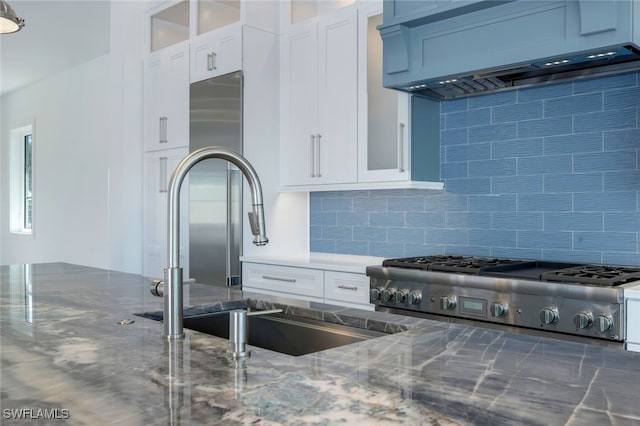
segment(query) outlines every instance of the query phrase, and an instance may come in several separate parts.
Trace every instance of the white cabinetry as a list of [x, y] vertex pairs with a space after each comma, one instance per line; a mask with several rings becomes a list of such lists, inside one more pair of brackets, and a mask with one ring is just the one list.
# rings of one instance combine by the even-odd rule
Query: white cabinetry
[[283, 186], [351, 182], [356, 180], [357, 132], [357, 10], [352, 6], [331, 14], [320, 16], [290, 27], [289, 32], [283, 35], [281, 49], [282, 71], [281, 78], [283, 101], [283, 118], [281, 127], [283, 138], [281, 149], [281, 181]]
[[[382, 3], [357, 2], [354, 6], [330, 9], [321, 15], [317, 2], [293, 2], [291, 8], [290, 24], [281, 38], [281, 80], [282, 92], [281, 191], [314, 191], [401, 188], [443, 189], [439, 174], [439, 103], [425, 99], [412, 99], [406, 94], [382, 88], [382, 42], [376, 27], [381, 21]], [[306, 16], [315, 16], [304, 20], [299, 19]]]
[[242, 69], [242, 25], [238, 22], [198, 36], [193, 40], [190, 47], [191, 51], [191, 66], [190, 81], [195, 82], [237, 71]]
[[334, 304], [364, 309], [373, 309], [369, 302], [369, 278], [363, 274], [332, 271], [324, 271], [324, 293], [325, 303]]
[[187, 42], [181, 42], [153, 53], [146, 58], [145, 65], [144, 88], [144, 145], [146, 151], [174, 148], [188, 146], [189, 94], [189, 55]]
[[310, 301], [323, 302], [323, 271], [314, 269], [289, 267], [285, 266], [261, 264], [255, 264], [243, 263], [243, 289], [269, 294], [278, 295], [283, 295]]
[[[278, 43], [277, 28], [279, 5], [277, 1], [229, 0], [174, 0], [163, 2], [148, 10], [146, 15], [147, 53], [144, 65], [144, 120], [143, 211], [144, 215], [143, 246], [143, 273], [148, 276], [161, 278], [166, 265], [167, 203], [166, 184], [179, 161], [189, 153], [189, 98], [190, 82], [243, 69], [245, 83], [243, 121], [244, 148], [245, 153], [257, 144], [265, 145], [265, 134], [277, 133], [277, 125], [265, 109], [273, 107], [275, 96], [265, 96], [278, 81], [277, 60]], [[187, 201], [188, 185], [186, 181], [182, 184], [180, 261], [186, 279], [188, 275], [188, 219]], [[259, 159], [270, 165], [277, 161], [277, 149], [270, 149], [275, 158]]]
[[[164, 269], [167, 265], [167, 197], [168, 183], [172, 172], [188, 152], [187, 147], [167, 150], [149, 152], [144, 155], [143, 175], [145, 184], [143, 206], [143, 238], [144, 244], [143, 275], [154, 278], [162, 278]], [[181, 243], [187, 239], [188, 227], [185, 220], [181, 226], [180, 262], [184, 269], [185, 277], [188, 277], [188, 260], [187, 245]], [[183, 202], [186, 198], [183, 189], [181, 196], [181, 212], [188, 217], [187, 203]], [[186, 188], [185, 183], [182, 188]]]
[[306, 268], [247, 262], [242, 262], [243, 290], [260, 293], [299, 299], [362, 309], [373, 310], [373, 305], [369, 304], [369, 280], [365, 274], [348, 272], [326, 270], [313, 268]]
[[628, 288], [624, 289], [625, 305], [625, 322], [626, 326], [625, 335], [625, 348], [630, 351], [640, 352], [640, 286], [636, 286]]

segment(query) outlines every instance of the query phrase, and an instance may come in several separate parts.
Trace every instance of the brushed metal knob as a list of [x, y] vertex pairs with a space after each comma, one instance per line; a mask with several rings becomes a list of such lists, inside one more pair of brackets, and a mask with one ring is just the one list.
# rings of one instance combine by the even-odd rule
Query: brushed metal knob
[[598, 331], [602, 333], [603, 333], [609, 330], [613, 327], [613, 321], [611, 317], [604, 315], [598, 315], [595, 320], [595, 326], [597, 330]]
[[393, 297], [394, 296], [393, 293], [395, 290], [389, 289], [383, 289], [382, 292], [382, 301], [385, 302], [389, 302]]
[[592, 316], [590, 313], [586, 312], [580, 312], [573, 317], [573, 321], [576, 328], [579, 329], [583, 329], [587, 328], [591, 326], [593, 321]]
[[552, 324], [558, 321], [559, 317], [557, 310], [550, 308], [546, 308], [542, 310], [541, 310], [539, 314], [540, 320], [543, 324], [548, 325]]
[[402, 290], [396, 290], [394, 294], [394, 301], [397, 303], [402, 303], [404, 302], [406, 298], [407, 292]]
[[490, 307], [490, 312], [492, 316], [498, 318], [504, 316], [508, 311], [508, 305], [497, 302], [494, 302]]
[[449, 296], [444, 296], [440, 298], [440, 306], [442, 310], [451, 310], [455, 308], [456, 306], [456, 301], [455, 297]]
[[420, 303], [421, 299], [421, 292], [419, 291], [414, 291], [407, 294], [407, 303], [410, 304], [416, 305]]
[[380, 299], [381, 295], [381, 290], [378, 288], [371, 288], [370, 291], [370, 300], [373, 301]]

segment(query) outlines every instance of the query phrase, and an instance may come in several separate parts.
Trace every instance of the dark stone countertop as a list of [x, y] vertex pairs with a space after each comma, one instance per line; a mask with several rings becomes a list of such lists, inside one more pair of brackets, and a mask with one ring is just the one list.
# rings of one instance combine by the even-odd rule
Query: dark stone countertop
[[[536, 424], [545, 425], [640, 424], [640, 354], [611, 348], [346, 308], [248, 293], [219, 286], [188, 285], [186, 301], [194, 308], [186, 312], [225, 310], [238, 307], [281, 308], [290, 314], [396, 333], [304, 356], [294, 357], [255, 347], [242, 368], [235, 368], [227, 356], [228, 340], [188, 330], [184, 341], [169, 343], [161, 338], [162, 324], [133, 314], [162, 310], [162, 300], [149, 295], [149, 280], [141, 276], [60, 263], [0, 266], [0, 424], [138, 425], [173, 425], [255, 424], [264, 425], [407, 424], [412, 425], [495, 424]], [[122, 319], [134, 319], [131, 325], [118, 324]]]

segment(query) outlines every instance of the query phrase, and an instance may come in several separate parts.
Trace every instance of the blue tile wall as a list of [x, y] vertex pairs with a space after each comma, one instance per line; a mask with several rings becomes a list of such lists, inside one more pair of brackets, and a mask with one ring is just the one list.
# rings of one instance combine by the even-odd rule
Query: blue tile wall
[[515, 257], [553, 260], [640, 265], [640, 172], [638, 156], [640, 149], [640, 73], [621, 75], [441, 102], [441, 178], [445, 185], [445, 191], [402, 190], [315, 192], [310, 197], [310, 231], [311, 251], [389, 257], [435, 254], [460, 254]]

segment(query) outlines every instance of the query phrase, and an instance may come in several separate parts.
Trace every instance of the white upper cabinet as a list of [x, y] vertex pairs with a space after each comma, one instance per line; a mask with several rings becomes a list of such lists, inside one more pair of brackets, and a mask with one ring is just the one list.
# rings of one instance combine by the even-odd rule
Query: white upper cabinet
[[198, 36], [193, 40], [190, 47], [191, 53], [191, 66], [190, 81], [195, 82], [237, 71], [242, 69], [242, 25], [238, 22]]
[[189, 39], [190, 35], [190, 2], [187, 0], [178, 2], [174, 2], [168, 7], [153, 10], [148, 16], [148, 44], [149, 52], [154, 52]]
[[180, 42], [155, 52], [147, 57], [145, 61], [144, 92], [145, 103], [144, 108], [144, 145], [146, 151], [183, 147], [188, 146], [189, 106], [189, 55], [187, 42]]
[[281, 191], [309, 191], [402, 188], [443, 189], [439, 178], [439, 104], [434, 100], [411, 98], [408, 94], [382, 88], [382, 42], [376, 26], [382, 23], [382, 2], [361, 2], [345, 7], [343, 2], [301, 1], [294, 0], [285, 6], [282, 16], [287, 25], [281, 39]]
[[[384, 88], [382, 84], [383, 71], [382, 66], [382, 40], [377, 28], [382, 22], [382, 13], [381, 6], [362, 7], [359, 11], [359, 40], [358, 119], [358, 183], [379, 188], [413, 188], [442, 189], [442, 184], [439, 179], [439, 105], [437, 101], [422, 99], [413, 99], [406, 93]], [[416, 122], [412, 122], [412, 116], [417, 118]]]
[[381, 7], [361, 10], [359, 16], [359, 39], [361, 47], [359, 61], [358, 99], [359, 103], [358, 132], [358, 181], [399, 181], [408, 180], [410, 175], [408, 163], [409, 155], [409, 100], [407, 94], [382, 87], [382, 40], [376, 27], [382, 23]]
[[357, 173], [356, 167], [357, 147], [357, 10], [352, 6], [328, 15], [322, 15], [291, 26], [281, 39], [281, 79], [283, 102], [281, 130], [282, 134], [281, 151], [281, 185], [286, 186], [328, 184], [355, 182]]
[[242, 37], [241, 10], [242, 2], [238, 0], [198, 0], [194, 6], [192, 20], [195, 24], [190, 48], [191, 54], [191, 68], [190, 81], [194, 82], [240, 70], [242, 69]]
[[356, 0], [291, 0], [288, 4], [288, 8], [283, 19], [287, 24], [294, 25], [319, 16], [331, 13], [339, 9], [356, 3]]

